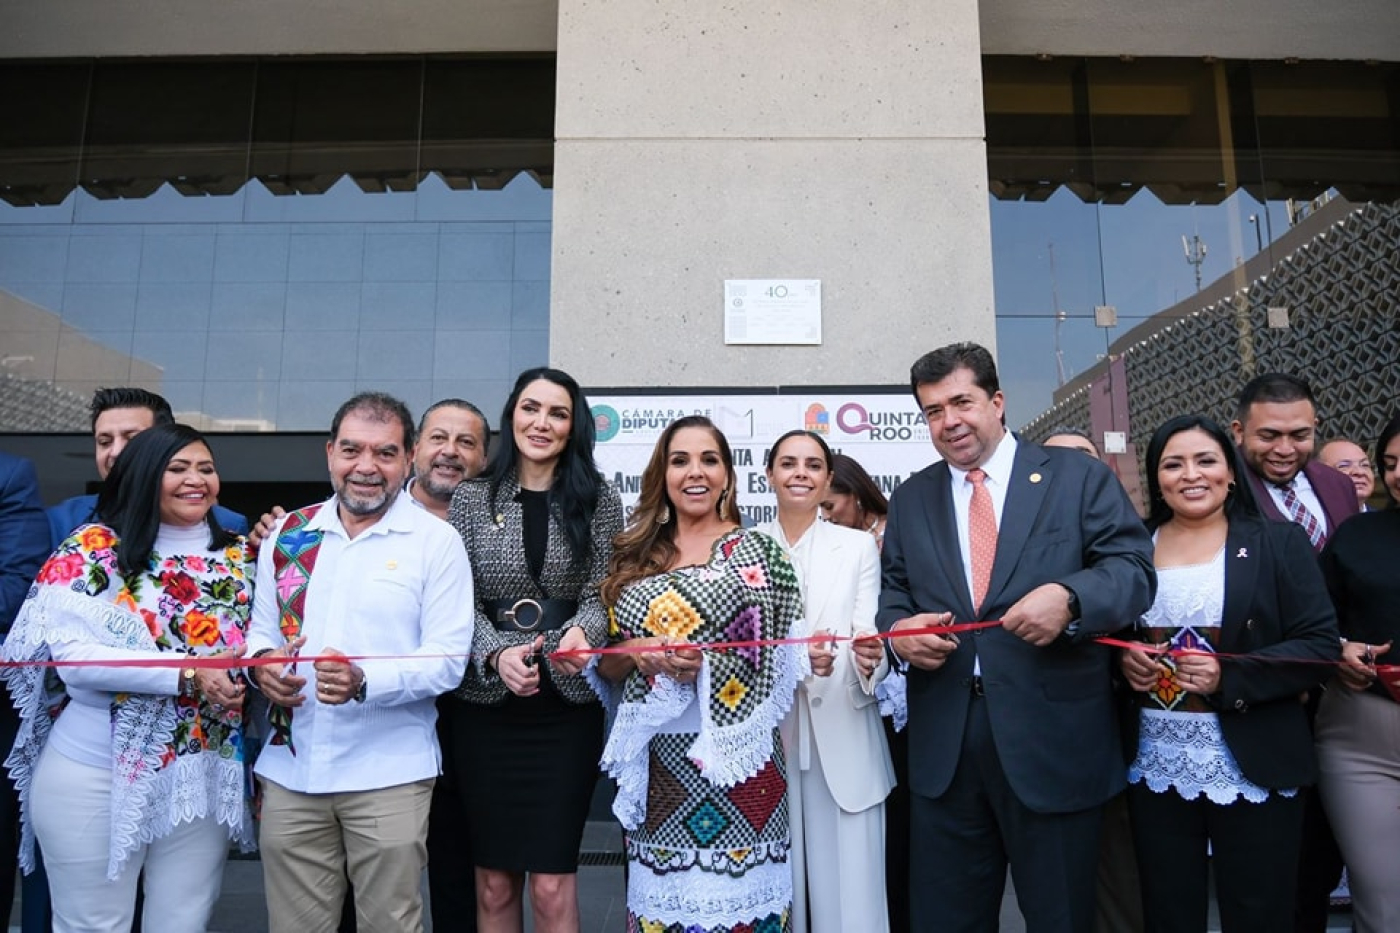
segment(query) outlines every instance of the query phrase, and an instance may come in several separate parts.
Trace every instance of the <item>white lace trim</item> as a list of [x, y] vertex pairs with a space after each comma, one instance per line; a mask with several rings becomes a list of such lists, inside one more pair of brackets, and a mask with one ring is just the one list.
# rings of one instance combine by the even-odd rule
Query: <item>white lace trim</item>
[[883, 680], [876, 686], [875, 690], [880, 716], [891, 717], [894, 730], [899, 733], [906, 728], [908, 720], [907, 689], [907, 676], [903, 671], [891, 669]]
[[[680, 684], [662, 673], [653, 678], [651, 688], [643, 699], [619, 704], [599, 766], [619, 784], [612, 808], [624, 829], [635, 830], [644, 820], [649, 777], [649, 741], [678, 719], [699, 696], [708, 696], [710, 668], [708, 656], [704, 654], [696, 684]], [[702, 776], [718, 786], [732, 787], [756, 775], [772, 755], [772, 730], [779, 725], [792, 707], [798, 683], [812, 673], [805, 644], [773, 648], [774, 677], [770, 694], [745, 721], [727, 726], [716, 726], [708, 703], [700, 703], [701, 729], [687, 754], [695, 760]], [[804, 623], [797, 619], [786, 637], [804, 637]], [[635, 670], [629, 677], [642, 677]]]
[[781, 915], [790, 909], [792, 897], [792, 867], [786, 860], [768, 862], [750, 867], [739, 877], [726, 876], [695, 867], [679, 872], [657, 873], [634, 861], [628, 874], [628, 907], [633, 914], [645, 920], [671, 926], [709, 928], [753, 922], [773, 914]]
[[1224, 547], [1207, 563], [1162, 568], [1157, 571], [1158, 585], [1155, 599], [1141, 620], [1141, 625], [1148, 628], [1219, 627], [1223, 616], [1224, 590]]
[[1217, 714], [1209, 712], [1181, 712], [1145, 709], [1140, 711], [1140, 736], [1137, 754], [1128, 771], [1129, 783], [1145, 783], [1156, 794], [1174, 790], [1185, 799], [1193, 800], [1203, 794], [1214, 804], [1225, 805], [1240, 799], [1255, 803], [1266, 801], [1272, 792], [1290, 798], [1298, 792], [1296, 788], [1273, 791], [1251, 782], [1244, 776], [1223, 737]]
[[[652, 738], [665, 731], [665, 727], [680, 717], [696, 698], [696, 685], [680, 683], [661, 673], [653, 678], [650, 691], [641, 700], [619, 704], [599, 766], [617, 781], [619, 787], [612, 808], [624, 829], [633, 830], [643, 823], [648, 783], [648, 747]], [[642, 677], [634, 671], [628, 677]]]
[[610, 734], [621, 698], [621, 686], [606, 679], [598, 671], [601, 655], [593, 655], [579, 674], [588, 686], [598, 698], [605, 712], [604, 736]]
[[[771, 758], [773, 751], [772, 730], [780, 724], [792, 707], [798, 684], [812, 673], [807, 645], [775, 647], [772, 656], [774, 665], [773, 680], [770, 692], [744, 721], [722, 726], [715, 723], [711, 705], [707, 702], [700, 705], [701, 729], [689, 751], [689, 756], [696, 762], [702, 776], [719, 787], [733, 787], [756, 775]], [[706, 662], [701, 668], [698, 683], [700, 696], [712, 696], [710, 688], [711, 666]], [[806, 636], [805, 620], [796, 620], [788, 637]]]
[[[217, 801], [212, 815], [230, 829], [230, 838], [248, 852], [254, 845], [251, 816], [244, 794], [244, 769], [241, 760], [222, 760], [216, 752], [177, 757], [173, 765], [161, 769], [161, 759], [174, 734], [178, 716], [173, 698], [131, 694], [117, 709], [113, 727], [111, 842], [107, 877], [115, 880], [128, 856], [139, 846], [170, 832], [177, 824], [209, 815], [210, 799]], [[50, 661], [49, 643], [85, 640], [116, 648], [151, 651], [155, 646], [144, 620], [136, 613], [71, 590], [43, 585], [28, 599], [0, 651], [5, 660]], [[48, 667], [32, 666], [3, 670], [21, 720], [15, 744], [5, 762], [20, 798], [22, 822], [20, 864], [26, 874], [34, 870], [34, 840], [29, 798], [33, 775], [52, 728], [52, 709], [64, 695], [50, 690], [47, 682]]]

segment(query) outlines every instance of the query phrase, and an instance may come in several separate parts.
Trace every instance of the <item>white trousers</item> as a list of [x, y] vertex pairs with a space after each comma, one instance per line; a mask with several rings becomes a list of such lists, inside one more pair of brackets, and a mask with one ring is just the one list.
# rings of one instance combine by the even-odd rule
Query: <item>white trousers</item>
[[800, 753], [789, 755], [789, 796], [794, 884], [793, 933], [889, 933], [885, 880], [885, 807], [882, 803], [860, 812], [845, 811], [835, 801], [828, 788], [814, 736], [809, 736], [809, 767], [802, 770]]
[[220, 891], [229, 844], [228, 830], [211, 817], [179, 825], [169, 834], [133, 851], [117, 880], [107, 879], [111, 834], [110, 807], [111, 769], [93, 767], [71, 760], [50, 746], [45, 749], [35, 773], [30, 798], [32, 820], [48, 874], [53, 910], [53, 933], [130, 933], [133, 919], [138, 879], [145, 870], [143, 929], [161, 933], [203, 933]]

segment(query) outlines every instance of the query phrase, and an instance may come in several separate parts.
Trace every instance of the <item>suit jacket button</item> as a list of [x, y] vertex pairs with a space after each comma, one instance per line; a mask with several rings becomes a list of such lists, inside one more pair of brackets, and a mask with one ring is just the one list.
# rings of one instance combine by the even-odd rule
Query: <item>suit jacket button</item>
[[822, 698], [820, 696], [816, 696], [810, 698], [810, 704], [813, 708], [817, 708], [821, 706], [822, 702]]
[[1248, 708], [1248, 704], [1244, 700], [1240, 699], [1235, 701], [1234, 706], [1235, 709], [1240, 712], [1246, 712]]
[[1245, 626], [1246, 630], [1253, 630], [1254, 626], [1254, 620], [1251, 618], [1246, 621]]

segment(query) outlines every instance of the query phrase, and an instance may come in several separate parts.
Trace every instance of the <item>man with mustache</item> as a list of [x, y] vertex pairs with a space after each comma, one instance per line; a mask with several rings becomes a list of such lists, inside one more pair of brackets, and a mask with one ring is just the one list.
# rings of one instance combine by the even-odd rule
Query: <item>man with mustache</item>
[[[457, 787], [456, 758], [449, 744], [453, 732], [450, 723], [460, 701], [450, 693], [437, 699], [437, 733], [443, 752], [442, 772], [433, 789], [428, 831], [429, 898], [434, 931], [438, 933], [476, 933], [476, 904], [473, 861], [468, 818]], [[486, 417], [474, 404], [454, 397], [436, 402], [425, 411], [419, 423], [418, 438], [413, 449], [413, 476], [405, 487], [412, 501], [445, 521], [453, 493], [459, 483], [477, 476], [485, 467], [490, 431]]]
[[[246, 642], [252, 658], [273, 657], [278, 662], [252, 667], [256, 684], [272, 705], [272, 736], [254, 768], [263, 788], [261, 844], [270, 929], [276, 933], [332, 929], [340, 916], [348, 876], [355, 889], [358, 928], [365, 933], [423, 930], [421, 873], [427, 861], [426, 838], [430, 799], [442, 758], [434, 733], [436, 698], [459, 684], [471, 646], [473, 593], [470, 566], [459, 537], [448, 524], [426, 514], [403, 495], [415, 428], [402, 401], [371, 391], [347, 400], [333, 419], [326, 460], [335, 494], [329, 501], [286, 514], [260, 551], [253, 619]], [[297, 654], [313, 654], [319, 660], [297, 664]]]
[[416, 503], [445, 521], [448, 507], [457, 485], [478, 475], [485, 466], [490, 433], [487, 419], [475, 405], [462, 399], [448, 398], [435, 403], [424, 412], [418, 427], [418, 438], [413, 449], [413, 475], [406, 488]]

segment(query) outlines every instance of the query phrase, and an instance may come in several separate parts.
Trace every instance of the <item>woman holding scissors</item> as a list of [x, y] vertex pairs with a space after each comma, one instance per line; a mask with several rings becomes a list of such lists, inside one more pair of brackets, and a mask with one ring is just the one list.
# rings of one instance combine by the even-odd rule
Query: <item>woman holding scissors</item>
[[[675, 421], [663, 432], [643, 474], [640, 498], [627, 528], [617, 540], [602, 598], [612, 609], [614, 643], [642, 652], [604, 656], [597, 671], [616, 686], [609, 694], [616, 715], [602, 763], [620, 785], [614, 808], [625, 830], [628, 861], [628, 929], [789, 929], [792, 902], [786, 762], [777, 728], [790, 709], [797, 684], [809, 669], [806, 645], [752, 645], [801, 634], [801, 592], [793, 567], [775, 540], [759, 532], [742, 530], [734, 495], [735, 477], [729, 443], [707, 418], [696, 415]], [[749, 642], [732, 650], [695, 650], [686, 643]]]
[[1317, 764], [1300, 694], [1326, 677], [1339, 652], [1335, 616], [1307, 535], [1294, 523], [1266, 522], [1258, 512], [1233, 443], [1219, 425], [1201, 415], [1169, 419], [1151, 438], [1146, 457], [1158, 585], [1155, 601], [1138, 624], [1137, 637], [1150, 644], [1123, 651], [1120, 666], [1137, 700], [1129, 793], [1148, 933], [1205, 931], [1207, 923], [1207, 872], [1213, 869], [1223, 932], [1290, 930], [1303, 809], [1297, 788], [1317, 780]]
[[879, 589], [879, 550], [872, 534], [818, 520], [818, 510], [829, 494], [834, 458], [824, 439], [810, 431], [794, 430], [782, 435], [768, 451], [767, 480], [778, 501], [777, 520], [758, 528], [780, 542], [798, 570], [808, 629], [844, 637], [833, 646], [814, 643], [808, 651], [814, 674], [799, 685], [796, 705], [783, 730], [791, 771], [789, 798], [792, 813], [795, 933], [835, 933], [857, 929], [880, 933], [889, 929], [885, 900], [885, 799], [895, 781], [874, 689], [889, 668], [882, 641], [848, 642], [843, 639], [872, 632]]
[[1393, 565], [1400, 543], [1400, 419], [1398, 414], [1383, 427], [1374, 451], [1390, 506], [1384, 510], [1364, 513], [1347, 520], [1333, 533], [1322, 555], [1323, 569], [1345, 643], [1337, 680], [1324, 694], [1315, 725], [1321, 771], [1320, 792], [1347, 866], [1356, 933], [1378, 933], [1400, 929], [1400, 861], [1395, 856], [1395, 844], [1400, 835], [1400, 703], [1378, 678], [1377, 664], [1397, 665], [1396, 641], [1400, 638], [1400, 579]]

